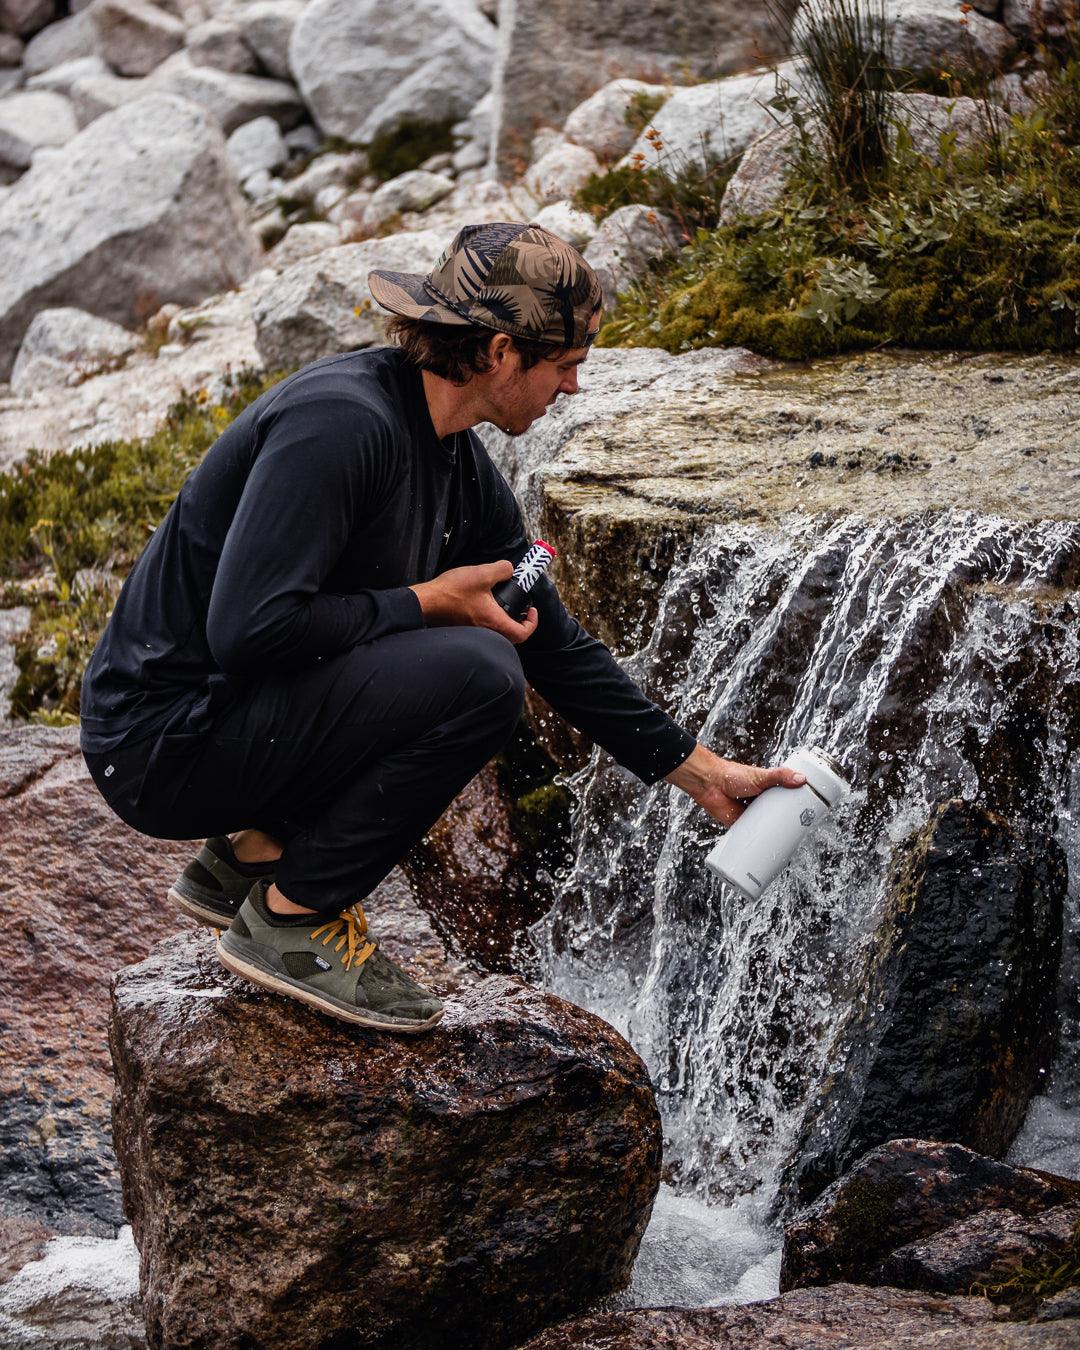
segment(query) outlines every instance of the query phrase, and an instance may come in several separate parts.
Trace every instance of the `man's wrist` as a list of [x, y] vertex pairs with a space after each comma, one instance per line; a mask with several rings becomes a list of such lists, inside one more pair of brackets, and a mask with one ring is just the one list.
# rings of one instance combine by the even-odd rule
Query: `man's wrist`
[[666, 781], [693, 795], [706, 789], [714, 782], [715, 774], [716, 756], [698, 742], [685, 761], [664, 777]]

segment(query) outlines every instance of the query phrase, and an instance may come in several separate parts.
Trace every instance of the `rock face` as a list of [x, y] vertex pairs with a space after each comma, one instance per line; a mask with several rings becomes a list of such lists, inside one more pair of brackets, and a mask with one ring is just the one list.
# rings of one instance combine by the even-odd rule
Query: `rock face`
[[85, 310], [133, 326], [169, 301], [192, 303], [215, 291], [235, 286], [254, 265], [255, 249], [245, 224], [242, 201], [232, 179], [221, 134], [190, 103], [157, 94], [103, 116], [26, 175], [0, 199], [0, 251], [6, 262], [0, 277], [0, 379], [7, 379], [17, 350], [33, 315], [42, 308], [76, 301]]
[[1052, 838], [1023, 838], [996, 815], [958, 800], [938, 808], [928, 825], [905, 842], [893, 859], [891, 885], [861, 988], [865, 991], [840, 1032], [830, 1061], [838, 1066], [809, 1108], [797, 1145], [792, 1194], [800, 1203], [811, 1199], [863, 1152], [895, 1135], [951, 1140], [1000, 1158], [1020, 1126], [1041, 1072], [1049, 1066], [1056, 1012], [1056, 990], [1067, 867], [1063, 853]]
[[332, 1344], [495, 1347], [583, 1306], [627, 1279], [659, 1179], [660, 1126], [646, 1069], [627, 1044], [604, 1021], [513, 980], [493, 976], [452, 999], [436, 1032], [413, 1040], [368, 1034], [242, 984], [220, 969], [209, 934], [174, 938], [116, 979], [110, 1037], [116, 1073], [114, 1129], [126, 1203], [142, 1258], [142, 1288], [149, 1344], [284, 1347]]
[[1075, 1326], [1041, 1327], [995, 1324], [993, 1307], [984, 1300], [935, 1296], [890, 1289], [874, 1289], [852, 1284], [837, 1284], [826, 1289], [799, 1290], [776, 1299], [739, 1306], [707, 1308], [647, 1308], [596, 1314], [552, 1327], [523, 1346], [521, 1350], [850, 1350], [878, 1345], [893, 1350], [1040, 1350], [1075, 1350]]
[[499, 170], [507, 174], [522, 166], [533, 133], [539, 125], [560, 125], [573, 109], [605, 83], [622, 76], [654, 82], [687, 67], [698, 76], [746, 67], [783, 50], [787, 36], [775, 29], [764, 7], [740, 5], [728, 2], [702, 5], [689, 0], [674, 0], [660, 9], [648, 0], [516, 0], [500, 26], [500, 50], [495, 73], [496, 107], [495, 145]]
[[405, 0], [391, 7], [378, 0], [315, 0], [304, 9], [291, 35], [288, 62], [307, 105], [323, 133], [366, 144], [381, 131], [392, 130], [404, 120], [439, 121], [462, 118], [489, 88], [496, 29], [474, 6], [447, 0]]
[[139, 339], [120, 326], [73, 308], [43, 309], [35, 317], [26, 333], [12, 372], [11, 384], [14, 394], [25, 395], [39, 389], [76, 382], [83, 377], [119, 363], [139, 346]]
[[1040, 1215], [1061, 1205], [1080, 1203], [1080, 1183], [1034, 1170], [1011, 1167], [957, 1145], [898, 1139], [871, 1151], [786, 1227], [780, 1282], [782, 1291], [843, 1280], [872, 1283], [875, 1271], [888, 1255], [983, 1210], [1009, 1210], [1020, 1216]]
[[291, 266], [258, 297], [253, 308], [259, 354], [269, 369], [294, 367], [333, 353], [379, 342], [384, 312], [373, 306], [365, 279], [370, 269], [429, 272], [446, 242], [442, 235], [429, 230], [332, 248]]

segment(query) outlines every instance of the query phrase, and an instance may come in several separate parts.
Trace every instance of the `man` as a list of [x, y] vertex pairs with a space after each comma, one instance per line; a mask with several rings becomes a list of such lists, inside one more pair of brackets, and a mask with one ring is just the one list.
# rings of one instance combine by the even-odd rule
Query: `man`
[[526, 679], [552, 706], [649, 784], [665, 776], [726, 825], [738, 817], [742, 800], [776, 783], [799, 785], [801, 774], [743, 766], [716, 757], [644, 696], [602, 645], [566, 613], [550, 580], [539, 581], [525, 622], [514, 623], [490, 595], [530, 545], [514, 497], [471, 428], [486, 421], [520, 435], [561, 395], [571, 395], [599, 323], [601, 292], [596, 276], [576, 250], [536, 225], [497, 223], [463, 228], [428, 277], [372, 272], [370, 292], [392, 314], [393, 347], [326, 357], [276, 385], [235, 419], [192, 473], [127, 579], [83, 680], [82, 746], [90, 772], [111, 807], [135, 829], [163, 838], [210, 837], [169, 893], [190, 916], [226, 929], [217, 946], [224, 965], [245, 978], [356, 1024], [401, 1032], [424, 1032], [442, 1016], [442, 1003], [377, 950], [360, 904], [509, 737], [520, 716]]

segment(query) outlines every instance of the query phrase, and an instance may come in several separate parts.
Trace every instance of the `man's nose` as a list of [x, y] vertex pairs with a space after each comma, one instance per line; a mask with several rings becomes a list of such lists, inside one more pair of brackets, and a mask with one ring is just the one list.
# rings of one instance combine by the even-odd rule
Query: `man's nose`
[[576, 368], [569, 372], [559, 386], [559, 393], [572, 394], [578, 392], [578, 382], [577, 371]]

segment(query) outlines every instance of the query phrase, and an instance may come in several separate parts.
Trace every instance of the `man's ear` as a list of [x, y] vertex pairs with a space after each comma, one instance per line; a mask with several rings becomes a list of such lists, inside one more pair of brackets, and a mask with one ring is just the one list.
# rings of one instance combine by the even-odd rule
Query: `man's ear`
[[503, 367], [508, 359], [516, 350], [512, 337], [507, 333], [498, 332], [491, 339], [488, 346], [488, 358], [491, 370], [497, 370]]

